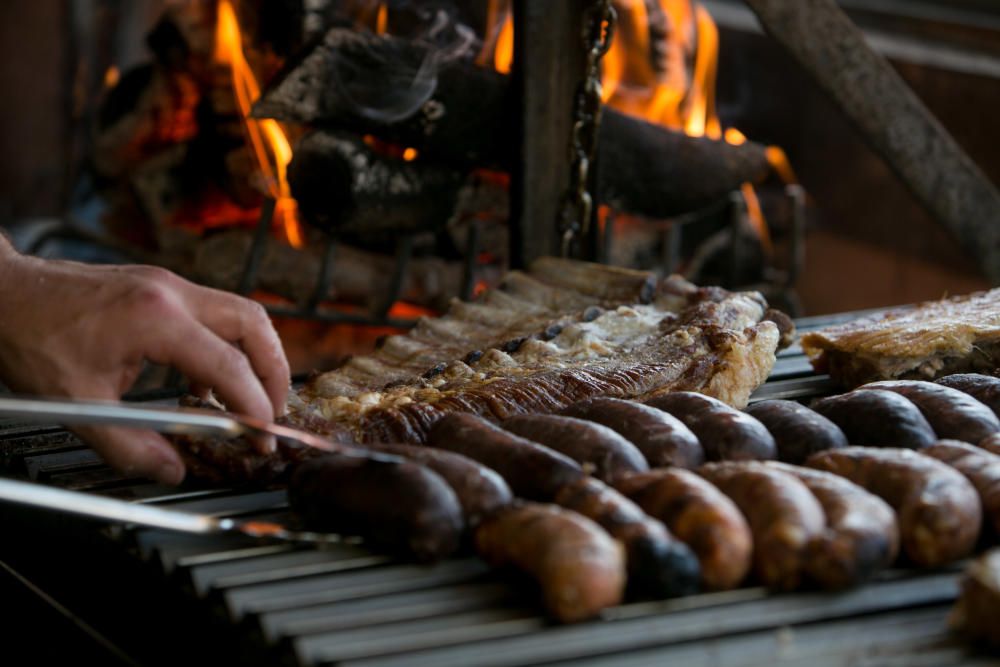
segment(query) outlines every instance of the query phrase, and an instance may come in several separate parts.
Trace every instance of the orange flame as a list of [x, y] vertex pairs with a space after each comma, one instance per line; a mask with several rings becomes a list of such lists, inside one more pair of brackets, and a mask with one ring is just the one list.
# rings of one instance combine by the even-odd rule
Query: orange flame
[[513, 21], [512, 15], [508, 13], [497, 39], [494, 60], [494, 66], [497, 71], [503, 73], [510, 73], [512, 67], [514, 46]]
[[292, 198], [287, 178], [287, 168], [292, 158], [292, 149], [281, 126], [272, 119], [257, 120], [250, 117], [251, 106], [260, 94], [259, 86], [243, 52], [242, 37], [236, 14], [230, 0], [220, 0], [217, 7], [218, 14], [215, 38], [214, 61], [231, 68], [233, 88], [239, 110], [244, 119], [248, 137], [269, 194], [275, 199], [275, 220], [292, 246], [299, 248], [304, 246], [303, 234], [298, 222], [296, 201]]
[[383, 2], [380, 3], [377, 11], [375, 33], [379, 35], [383, 35], [386, 34], [388, 27], [388, 6]]

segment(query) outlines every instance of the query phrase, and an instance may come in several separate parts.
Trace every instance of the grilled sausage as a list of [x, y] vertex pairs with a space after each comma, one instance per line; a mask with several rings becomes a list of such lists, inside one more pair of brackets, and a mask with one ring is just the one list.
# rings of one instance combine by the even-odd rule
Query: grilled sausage
[[839, 589], [858, 584], [880, 570], [892, 564], [898, 555], [899, 533], [894, 511], [885, 501], [846, 479], [827, 472], [782, 463], [772, 462], [767, 465], [792, 475], [804, 483], [820, 503], [826, 517], [826, 529], [812, 540], [808, 546], [805, 569], [810, 578], [824, 588]]
[[423, 465], [440, 475], [455, 492], [462, 507], [465, 518], [470, 527], [475, 527], [483, 518], [512, 503], [513, 495], [508, 485], [498, 473], [475, 461], [459, 454], [430, 447], [402, 444], [367, 444], [365, 449], [401, 457]]
[[996, 650], [1000, 650], [1000, 635], [997, 631], [997, 620], [1000, 616], [1000, 549], [993, 549], [971, 562], [967, 568], [961, 582], [961, 591], [958, 600], [949, 617], [949, 625], [970, 639], [991, 646]]
[[792, 475], [766, 466], [758, 462], [727, 462], [706, 464], [697, 471], [733, 500], [749, 521], [754, 543], [753, 568], [758, 579], [768, 587], [783, 590], [792, 590], [799, 586], [803, 578], [808, 546], [825, 529], [825, 518], [820, 504], [804, 484]]
[[749, 405], [744, 411], [760, 421], [773, 436], [776, 443], [778, 460], [794, 464], [800, 464], [809, 456], [817, 451], [844, 447], [848, 445], [847, 439], [842, 430], [830, 420], [816, 412], [794, 401], [780, 400], [767, 400]]
[[559, 490], [567, 484], [585, 476], [583, 469], [574, 461], [562, 454], [508, 432], [478, 416], [464, 413], [451, 413], [440, 419], [430, 430], [428, 442], [431, 446], [461, 454], [480, 462], [500, 474], [517, 496], [532, 500], [551, 501]]
[[664, 411], [678, 418], [697, 436], [708, 460], [739, 460], [774, 459], [777, 453], [775, 441], [764, 425], [749, 415], [733, 408], [717, 399], [693, 392], [682, 391], [664, 394], [647, 400], [647, 405]]
[[818, 400], [811, 405], [812, 409], [831, 420], [840, 427], [851, 445], [866, 446], [886, 446], [916, 449], [929, 445], [937, 439], [934, 431], [917, 406], [902, 396], [891, 392], [868, 390], [856, 390], [851, 392]]
[[600, 424], [564, 416], [533, 414], [512, 417], [501, 423], [502, 427], [510, 432], [558, 451], [581, 464], [586, 471], [606, 483], [623, 474], [648, 470], [649, 466], [639, 450], [630, 442], [613, 430]]
[[533, 577], [541, 587], [546, 607], [556, 619], [566, 622], [583, 620], [597, 615], [602, 609], [619, 604], [623, 597], [626, 580], [624, 556], [620, 545], [595, 523], [573, 512], [552, 505], [522, 503], [501, 511], [485, 520], [475, 531], [476, 551], [488, 562], [495, 566], [512, 565]]
[[958, 390], [968, 394], [985, 405], [992, 410], [994, 414], [1000, 417], [1000, 378], [987, 375], [972, 373], [964, 373], [945, 376], [934, 381], [938, 384]]
[[862, 388], [894, 392], [903, 396], [915, 404], [927, 420], [939, 438], [961, 440], [966, 442], [975, 443], [994, 433], [1000, 432], [1000, 421], [992, 411], [982, 403], [962, 391], [931, 382], [903, 380], [874, 382], [866, 385]]
[[994, 454], [1000, 455], [1000, 434], [994, 434], [984, 439], [977, 444], [978, 447]]
[[960, 441], [952, 440], [942, 440], [920, 451], [951, 466], [964, 475], [976, 489], [980, 497], [984, 519], [991, 527], [994, 536], [1000, 536], [1000, 456]]
[[631, 442], [639, 449], [650, 466], [655, 468], [674, 466], [693, 469], [704, 462], [704, 452], [697, 438], [685, 424], [666, 412], [632, 401], [604, 397], [590, 399], [573, 404], [563, 410], [561, 414], [598, 423], [614, 430]]
[[462, 508], [454, 491], [438, 474], [421, 465], [398, 457], [374, 454], [353, 456], [332, 454], [310, 460], [299, 465], [292, 475], [288, 489], [289, 503], [304, 519], [306, 525], [317, 530], [326, 530], [347, 535], [359, 535], [374, 545], [423, 560], [434, 560], [448, 556], [458, 548], [464, 527]]
[[914, 564], [935, 568], [971, 553], [978, 536], [982, 517], [979, 499], [973, 486], [959, 473], [940, 461], [911, 450], [891, 448], [848, 447], [814, 454], [807, 462], [808, 466], [843, 476], [882, 498], [896, 511], [903, 551]]
[[663, 522], [674, 535], [692, 549], [699, 560], [702, 587], [708, 590], [725, 590], [737, 587], [746, 576], [751, 566], [753, 545], [750, 530], [744, 517], [730, 499], [709, 482], [690, 471], [675, 468], [671, 469], [658, 469], [621, 478], [616, 483], [616, 487], [651, 516]]
[[622, 543], [625, 548], [630, 594], [644, 598], [661, 598], [692, 593], [697, 590], [700, 576], [698, 561], [687, 545], [671, 536], [662, 523], [646, 515], [638, 506], [614, 489], [593, 478], [585, 478], [564, 487], [555, 498], [556, 504], [579, 513], [596, 522]]

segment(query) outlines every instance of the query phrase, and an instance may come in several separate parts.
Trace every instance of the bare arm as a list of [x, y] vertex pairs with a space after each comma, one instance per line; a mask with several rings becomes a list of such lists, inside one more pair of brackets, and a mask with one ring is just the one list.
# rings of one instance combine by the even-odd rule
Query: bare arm
[[[281, 344], [262, 306], [235, 295], [194, 285], [163, 269], [147, 266], [98, 266], [20, 256], [0, 234], [0, 380], [16, 392], [109, 400], [118, 399], [135, 382], [144, 361], [173, 365], [197, 386], [213, 389], [232, 411], [270, 420], [283, 413], [290, 372]], [[90, 428], [78, 430], [111, 465], [126, 473], [148, 476], [173, 485], [183, 480], [184, 468], [180, 458], [162, 437], [152, 433], [119, 428]]]

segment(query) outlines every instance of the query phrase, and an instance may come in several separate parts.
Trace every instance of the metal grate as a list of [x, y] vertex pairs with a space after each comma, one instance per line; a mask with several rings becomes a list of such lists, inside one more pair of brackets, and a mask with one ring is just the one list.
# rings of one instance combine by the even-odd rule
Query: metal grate
[[[493, 572], [479, 559], [465, 555], [433, 566], [404, 563], [355, 545], [340, 545], [320, 550], [283, 544], [273, 545], [238, 536], [205, 537], [142, 529], [109, 531], [112, 548], [129, 553], [170, 590], [183, 591], [195, 606], [210, 611], [219, 627], [231, 630], [218, 638], [233, 643], [243, 662], [271, 664], [278, 659], [301, 665], [333, 664], [374, 666], [515, 665], [777, 665], [874, 664], [885, 665], [990, 664], [987, 658], [970, 652], [947, 634], [946, 615], [957, 593], [957, 568], [928, 572], [892, 570], [862, 588], [836, 594], [813, 592], [776, 595], [755, 587], [664, 601], [627, 604], [607, 611], [599, 621], [561, 627], [547, 620], [530, 587]], [[32, 436], [40, 441], [61, 436], [57, 450], [19, 456], [14, 470], [37, 480], [194, 511], [282, 520], [288, 511], [283, 491], [177, 490], [116, 477], [75, 442], [67, 446], [65, 435], [42, 430]], [[774, 373], [752, 398], [806, 398], [831, 391], [829, 378], [813, 375], [798, 346], [781, 352]], [[0, 424], [0, 450], [26, 437], [23, 425]], [[857, 315], [800, 320], [806, 330]]]

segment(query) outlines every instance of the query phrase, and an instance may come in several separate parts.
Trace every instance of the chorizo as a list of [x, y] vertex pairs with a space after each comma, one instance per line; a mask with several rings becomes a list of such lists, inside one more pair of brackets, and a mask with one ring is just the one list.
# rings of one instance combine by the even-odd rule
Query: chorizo
[[947, 376], [934, 380], [938, 384], [961, 391], [971, 396], [991, 409], [996, 416], [1000, 417], [1000, 378], [983, 374], [971, 373], [962, 373]]
[[775, 459], [777, 452], [775, 440], [765, 427], [759, 421], [715, 398], [693, 392], [680, 391], [663, 394], [644, 401], [647, 405], [664, 411], [678, 418], [696, 435], [704, 450], [706, 459], [711, 461], [726, 460], [750, 460]]
[[810, 579], [826, 589], [838, 589], [858, 584], [878, 571], [891, 565], [898, 555], [899, 537], [895, 513], [885, 501], [848, 480], [828, 472], [775, 462], [766, 464], [792, 475], [804, 483], [820, 503], [826, 517], [826, 529], [812, 540], [807, 548], [806, 572]]
[[500, 475], [491, 469], [467, 457], [456, 453], [430, 447], [404, 444], [366, 444], [365, 449], [401, 457], [425, 466], [442, 477], [454, 491], [462, 507], [465, 518], [470, 527], [477, 525], [483, 518], [508, 505], [513, 501], [513, 495], [508, 485]]
[[430, 430], [428, 445], [467, 456], [496, 471], [507, 483], [516, 496], [532, 500], [551, 501], [560, 488], [586, 475], [580, 465], [564, 455], [508, 432], [478, 416], [465, 413], [451, 413], [438, 420]]
[[622, 600], [626, 583], [625, 562], [621, 546], [594, 522], [573, 512], [552, 505], [523, 503], [505, 509], [484, 520], [475, 531], [476, 551], [492, 566], [513, 566], [528, 574], [540, 585], [546, 607], [551, 615], [562, 622], [580, 621], [597, 615], [602, 609], [619, 604]]
[[600, 397], [577, 402], [564, 409], [561, 414], [598, 423], [614, 430], [637, 447], [652, 468], [673, 466], [693, 469], [704, 462], [704, 452], [698, 439], [684, 423], [668, 413], [636, 402], [607, 397]]
[[935, 567], [949, 563], [970, 553], [974, 547], [979, 533], [982, 516], [979, 498], [973, 486], [958, 472], [940, 461], [911, 450], [892, 448], [850, 447], [816, 453], [807, 462], [807, 466], [834, 473], [850, 480], [885, 500], [896, 511], [903, 553], [918, 566]]
[[438, 474], [419, 464], [394, 456], [328, 454], [299, 464], [292, 475], [288, 489], [290, 506], [303, 517], [305, 525], [313, 529], [360, 536], [375, 546], [426, 561], [447, 557], [458, 548], [464, 528], [464, 520], [460, 503], [454, 491]]
[[985, 521], [991, 526], [994, 536], [1000, 536], [1000, 456], [964, 442], [952, 440], [942, 440], [921, 451], [925, 454], [945, 463], [957, 470], [967, 478], [977, 490], [980, 498]]
[[766, 400], [749, 405], [745, 411], [764, 425], [774, 438], [777, 448], [777, 457], [779, 461], [795, 464], [800, 464], [814, 452], [829, 449], [834, 449], [848, 446], [847, 439], [843, 432], [835, 423], [818, 413], [794, 401], [782, 400]]
[[513, 417], [503, 421], [501, 425], [505, 430], [560, 452], [581, 464], [586, 472], [607, 483], [623, 474], [646, 471], [649, 467], [641, 452], [630, 442], [613, 430], [600, 424], [569, 417], [554, 415], [531, 414]]
[[975, 443], [992, 434], [1000, 431], [1000, 419], [985, 405], [966, 393], [953, 388], [931, 382], [907, 380], [873, 382], [863, 386], [862, 388], [894, 392], [903, 396], [915, 404], [927, 420], [939, 438], [961, 440], [966, 442]]
[[927, 420], [917, 407], [903, 396], [890, 392], [859, 389], [851, 392], [818, 400], [811, 405], [812, 409], [831, 420], [840, 427], [851, 445], [866, 446], [886, 446], [916, 449], [929, 445], [936, 440], [936, 435]]
[[554, 499], [556, 504], [576, 512], [594, 521], [625, 546], [629, 592], [634, 596], [644, 598], [658, 598], [689, 594], [697, 591], [700, 575], [698, 561], [688, 546], [671, 535], [662, 523], [646, 515], [638, 506], [614, 489], [595, 479], [588, 477], [565, 486]]
[[994, 454], [1000, 455], [1000, 434], [993, 434], [977, 443], [978, 447]]
[[825, 529], [825, 517], [819, 502], [802, 482], [792, 475], [766, 466], [759, 462], [742, 461], [706, 464], [697, 471], [733, 500], [748, 520], [754, 543], [753, 570], [759, 580], [768, 587], [781, 590], [791, 590], [799, 587], [804, 577], [808, 545]]
[[744, 580], [751, 566], [753, 546], [751, 532], [746, 520], [732, 501], [711, 483], [692, 472], [676, 468], [668, 469], [662, 468], [621, 478], [616, 483], [616, 488], [633, 501], [649, 515], [663, 522], [675, 536], [690, 547], [698, 559], [701, 571], [701, 584], [704, 589], [717, 591], [735, 588]]

